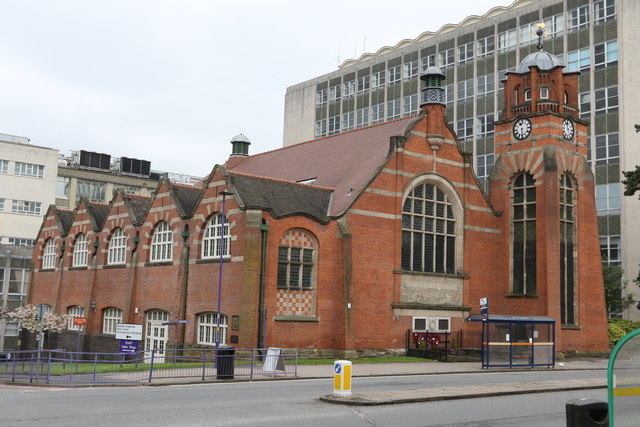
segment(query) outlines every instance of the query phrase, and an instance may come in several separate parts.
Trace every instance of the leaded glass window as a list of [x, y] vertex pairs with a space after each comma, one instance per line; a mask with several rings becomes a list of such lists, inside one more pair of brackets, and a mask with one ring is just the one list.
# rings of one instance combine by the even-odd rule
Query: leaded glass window
[[515, 178], [512, 193], [513, 200], [512, 211], [513, 243], [512, 251], [513, 262], [512, 293], [531, 295], [536, 294], [536, 195], [535, 182], [532, 175], [528, 173], [522, 173]]

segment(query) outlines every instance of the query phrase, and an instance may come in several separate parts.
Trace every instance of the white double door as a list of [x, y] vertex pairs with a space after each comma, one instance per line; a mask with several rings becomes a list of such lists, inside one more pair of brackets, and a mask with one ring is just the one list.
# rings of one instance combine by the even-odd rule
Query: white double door
[[156, 310], [147, 313], [146, 318], [145, 349], [145, 359], [150, 359], [153, 350], [154, 363], [164, 363], [166, 347], [168, 340], [168, 325], [165, 324], [168, 320], [169, 313], [164, 311]]

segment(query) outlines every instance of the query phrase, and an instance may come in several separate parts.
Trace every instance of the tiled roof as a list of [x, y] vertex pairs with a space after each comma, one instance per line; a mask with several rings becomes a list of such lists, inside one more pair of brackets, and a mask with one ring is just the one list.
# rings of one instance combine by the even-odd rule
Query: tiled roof
[[74, 217], [74, 211], [60, 209], [56, 209], [62, 230], [62, 235], [66, 235], [69, 231], [71, 227]]
[[132, 216], [131, 220], [133, 224], [139, 225], [143, 223], [147, 210], [152, 200], [151, 197], [128, 194], [123, 197], [125, 203], [129, 208], [130, 215]]
[[111, 205], [107, 204], [91, 202], [87, 202], [86, 205], [88, 213], [92, 217], [95, 222], [95, 227], [100, 230], [103, 226], [106, 219], [111, 208]]
[[230, 175], [230, 182], [237, 195], [240, 205], [246, 208], [252, 208], [269, 210], [274, 217], [283, 217], [294, 214], [303, 214], [325, 222], [332, 194], [331, 189], [285, 181], [234, 173]]
[[175, 184], [166, 181], [173, 194], [173, 196], [181, 216], [186, 217], [190, 217], [193, 213], [201, 194], [204, 190], [202, 188], [198, 187]]
[[236, 172], [289, 181], [298, 182], [315, 178], [314, 185], [334, 188], [329, 214], [334, 217], [342, 214], [348, 205], [365, 186], [384, 162], [389, 152], [391, 136], [404, 134], [409, 124], [417, 119], [415, 115], [406, 118], [386, 123], [282, 148], [248, 157], [229, 169], [230, 173]]

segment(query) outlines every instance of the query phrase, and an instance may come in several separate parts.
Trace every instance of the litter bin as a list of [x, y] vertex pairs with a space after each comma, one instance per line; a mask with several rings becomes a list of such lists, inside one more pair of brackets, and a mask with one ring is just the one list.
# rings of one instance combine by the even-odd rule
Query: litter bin
[[587, 398], [583, 398], [581, 399], [576, 399], [566, 402], [566, 423], [567, 427], [581, 427], [604, 426], [608, 426], [608, 403], [603, 401]]
[[216, 365], [217, 379], [234, 379], [234, 359], [235, 349], [233, 346], [223, 345], [219, 345], [216, 357]]

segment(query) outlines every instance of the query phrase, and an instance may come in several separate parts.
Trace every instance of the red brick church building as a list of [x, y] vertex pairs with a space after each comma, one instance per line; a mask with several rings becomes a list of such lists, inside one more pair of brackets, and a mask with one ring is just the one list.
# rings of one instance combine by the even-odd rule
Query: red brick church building
[[[188, 187], [161, 181], [151, 198], [118, 193], [108, 205], [81, 200], [72, 212], [49, 207], [34, 249], [35, 268], [29, 297], [32, 304], [47, 304], [54, 311], [88, 318], [84, 342], [86, 350], [116, 350], [115, 323], [144, 324], [145, 349], [179, 345], [213, 345], [219, 303], [223, 343], [241, 347], [293, 347], [334, 355], [404, 349], [407, 330], [419, 323], [446, 330], [476, 329], [478, 325], [463, 320], [479, 309], [479, 299], [488, 296], [492, 313], [548, 316], [556, 320], [556, 350], [607, 350], [608, 344], [604, 296], [594, 196], [594, 177], [586, 159], [587, 123], [578, 118], [577, 73], [565, 73], [557, 57], [540, 50], [525, 58], [517, 71], [507, 74], [503, 117], [495, 123], [495, 164], [485, 188], [474, 175], [470, 153], [464, 153], [445, 117], [444, 76], [435, 66], [427, 70], [419, 115], [249, 156], [249, 141], [241, 135], [233, 139], [233, 153], [224, 165], [216, 165], [200, 186]], [[164, 324], [186, 319], [177, 327]]]

